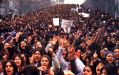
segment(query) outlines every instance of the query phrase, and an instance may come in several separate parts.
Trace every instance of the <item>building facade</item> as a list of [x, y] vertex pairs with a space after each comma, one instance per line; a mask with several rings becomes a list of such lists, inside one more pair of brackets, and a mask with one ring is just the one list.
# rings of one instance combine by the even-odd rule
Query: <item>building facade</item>
[[0, 15], [3, 15], [1, 16], [9, 14], [13, 14], [17, 15], [25, 13], [32, 11], [39, 10], [40, 9], [51, 5], [51, 1], [49, 0], [2, 0], [0, 3]]
[[85, 5], [86, 5], [92, 8], [101, 10], [102, 11], [106, 13], [108, 13], [112, 16], [116, 18], [119, 17], [119, 0], [86, 0]]

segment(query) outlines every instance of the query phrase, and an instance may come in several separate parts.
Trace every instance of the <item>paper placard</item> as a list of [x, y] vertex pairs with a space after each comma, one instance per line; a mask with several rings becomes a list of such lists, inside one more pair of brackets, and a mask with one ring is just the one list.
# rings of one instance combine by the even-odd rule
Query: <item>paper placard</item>
[[73, 24], [73, 20], [70, 20], [62, 19], [61, 27], [63, 28], [66, 27], [68, 28], [72, 26]]
[[60, 25], [59, 22], [60, 24], [59, 18], [53, 18], [53, 25], [55, 26], [59, 26]]
[[61, 27], [63, 28], [66, 33], [69, 33], [70, 31], [70, 29], [73, 24], [73, 20], [70, 20], [62, 19]]

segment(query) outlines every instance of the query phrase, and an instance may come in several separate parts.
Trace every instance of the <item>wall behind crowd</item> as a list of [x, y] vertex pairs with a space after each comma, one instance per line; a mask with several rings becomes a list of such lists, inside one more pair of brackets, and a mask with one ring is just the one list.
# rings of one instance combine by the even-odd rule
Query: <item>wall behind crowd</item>
[[86, 0], [85, 5], [87, 6], [95, 9], [95, 8], [100, 10], [106, 13], [108, 13], [114, 17], [117, 18], [119, 15], [119, 1], [117, 0]]
[[0, 0], [1, 1], [0, 4], [0, 15], [5, 16], [12, 14], [14, 14], [12, 13], [19, 15], [17, 14], [21, 14], [33, 11], [37, 10], [41, 10], [39, 9], [44, 8], [49, 6], [53, 3], [49, 0]]

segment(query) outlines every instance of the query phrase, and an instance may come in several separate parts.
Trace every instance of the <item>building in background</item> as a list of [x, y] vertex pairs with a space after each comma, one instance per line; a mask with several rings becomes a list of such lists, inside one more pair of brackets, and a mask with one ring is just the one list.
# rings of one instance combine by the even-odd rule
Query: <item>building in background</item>
[[20, 6], [20, 14], [25, 13], [32, 11], [39, 10], [42, 8], [50, 6], [51, 4], [50, 0], [19, 0], [21, 8]]
[[26, 13], [31, 11], [40, 10], [42, 8], [50, 6], [52, 4], [50, 0], [1, 0], [0, 5], [0, 15], [4, 16], [12, 14], [17, 15]]
[[91, 8], [98, 9], [106, 13], [107, 13], [116, 18], [119, 17], [119, 0], [86, 0], [85, 5], [90, 7]]
[[0, 18], [5, 17], [6, 13], [7, 4], [7, 0], [0, 0]]

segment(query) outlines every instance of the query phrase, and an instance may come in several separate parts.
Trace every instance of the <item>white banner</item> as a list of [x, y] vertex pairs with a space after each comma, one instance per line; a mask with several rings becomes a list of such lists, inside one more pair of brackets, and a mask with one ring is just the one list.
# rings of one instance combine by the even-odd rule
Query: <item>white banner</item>
[[60, 24], [59, 18], [53, 18], [53, 25], [55, 26], [59, 26], [60, 25], [59, 22]]
[[82, 12], [77, 14], [81, 15], [86, 18], [90, 17], [90, 14]]

